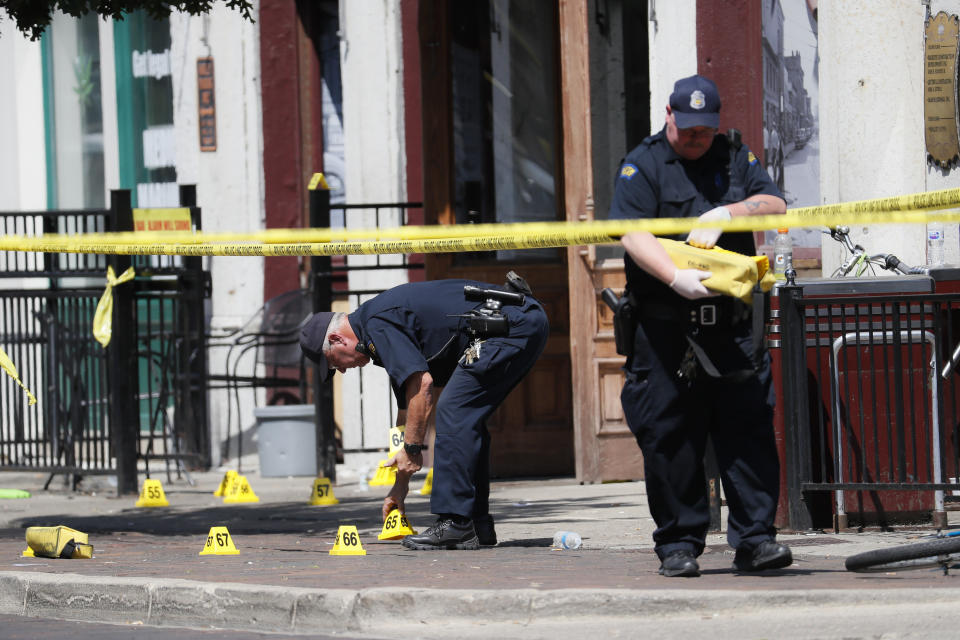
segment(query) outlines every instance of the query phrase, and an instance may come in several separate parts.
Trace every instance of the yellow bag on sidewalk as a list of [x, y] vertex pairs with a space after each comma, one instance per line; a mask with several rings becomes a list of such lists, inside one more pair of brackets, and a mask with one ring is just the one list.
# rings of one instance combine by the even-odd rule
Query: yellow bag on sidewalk
[[682, 242], [662, 238], [658, 238], [677, 267], [683, 269], [696, 269], [713, 272], [710, 278], [703, 280], [703, 285], [713, 291], [738, 298], [748, 304], [752, 303], [752, 294], [754, 286], [759, 282], [762, 291], [769, 291], [775, 283], [775, 278], [769, 267], [769, 259], [765, 256], [748, 256], [716, 247], [709, 249], [697, 248]]
[[65, 526], [35, 526], [26, 528], [26, 540], [28, 547], [36, 557], [61, 558], [92, 558], [93, 548], [88, 542], [88, 535], [84, 533]]

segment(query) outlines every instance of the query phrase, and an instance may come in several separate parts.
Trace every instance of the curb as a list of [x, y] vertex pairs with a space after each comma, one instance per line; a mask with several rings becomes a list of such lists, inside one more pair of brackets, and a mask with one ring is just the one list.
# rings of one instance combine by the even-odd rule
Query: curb
[[644, 590], [599, 589], [536, 590], [532, 589], [476, 590], [443, 590], [384, 587], [359, 590], [292, 588], [232, 583], [212, 583], [175, 579], [151, 579], [15, 572], [0, 572], [0, 613], [35, 617], [120, 624], [137, 622], [152, 626], [209, 628], [297, 634], [359, 632], [372, 632], [396, 627], [398, 621], [422, 620], [434, 625], [500, 620], [524, 625], [541, 622], [667, 618], [674, 616], [770, 610], [781, 607], [844, 607], [867, 604], [957, 603], [957, 589], [853, 589], [750, 591], [682, 589]]

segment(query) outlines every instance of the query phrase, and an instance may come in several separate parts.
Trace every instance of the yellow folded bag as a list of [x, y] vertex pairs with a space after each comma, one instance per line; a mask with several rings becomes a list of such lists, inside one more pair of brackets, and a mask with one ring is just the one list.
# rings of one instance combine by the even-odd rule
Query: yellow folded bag
[[84, 533], [65, 526], [36, 526], [26, 528], [26, 540], [28, 547], [36, 557], [60, 558], [92, 558], [93, 548], [88, 542], [88, 535]]
[[748, 304], [752, 302], [753, 287], [759, 282], [762, 291], [769, 291], [775, 283], [775, 278], [770, 268], [767, 256], [748, 256], [716, 247], [709, 249], [697, 248], [682, 242], [662, 238], [658, 238], [677, 267], [683, 269], [697, 269], [711, 272], [712, 276], [702, 281], [704, 286], [713, 291], [738, 298]]

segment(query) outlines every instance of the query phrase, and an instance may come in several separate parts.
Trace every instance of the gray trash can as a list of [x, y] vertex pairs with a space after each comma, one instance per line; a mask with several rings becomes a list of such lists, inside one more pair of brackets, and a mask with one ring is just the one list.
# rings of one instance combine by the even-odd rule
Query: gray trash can
[[260, 475], [266, 477], [289, 476], [317, 476], [315, 414], [314, 404], [307, 405], [283, 405], [254, 408], [254, 414], [257, 424], [258, 451], [260, 464]]

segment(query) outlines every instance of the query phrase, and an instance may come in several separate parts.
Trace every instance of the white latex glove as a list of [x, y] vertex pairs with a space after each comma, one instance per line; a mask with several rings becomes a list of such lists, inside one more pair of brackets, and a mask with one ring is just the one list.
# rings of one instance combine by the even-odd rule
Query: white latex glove
[[692, 300], [719, 295], [707, 288], [700, 282], [712, 276], [712, 272], [695, 269], [681, 269], [677, 268], [675, 272], [673, 279], [669, 286], [682, 297]]
[[[706, 249], [710, 249], [715, 246], [722, 232], [720, 228], [699, 228], [691, 231], [686, 239], [687, 243], [693, 246]], [[703, 222], [718, 221], [729, 221], [732, 217], [730, 212], [725, 206], [721, 206], [699, 215], [699, 221]]]

